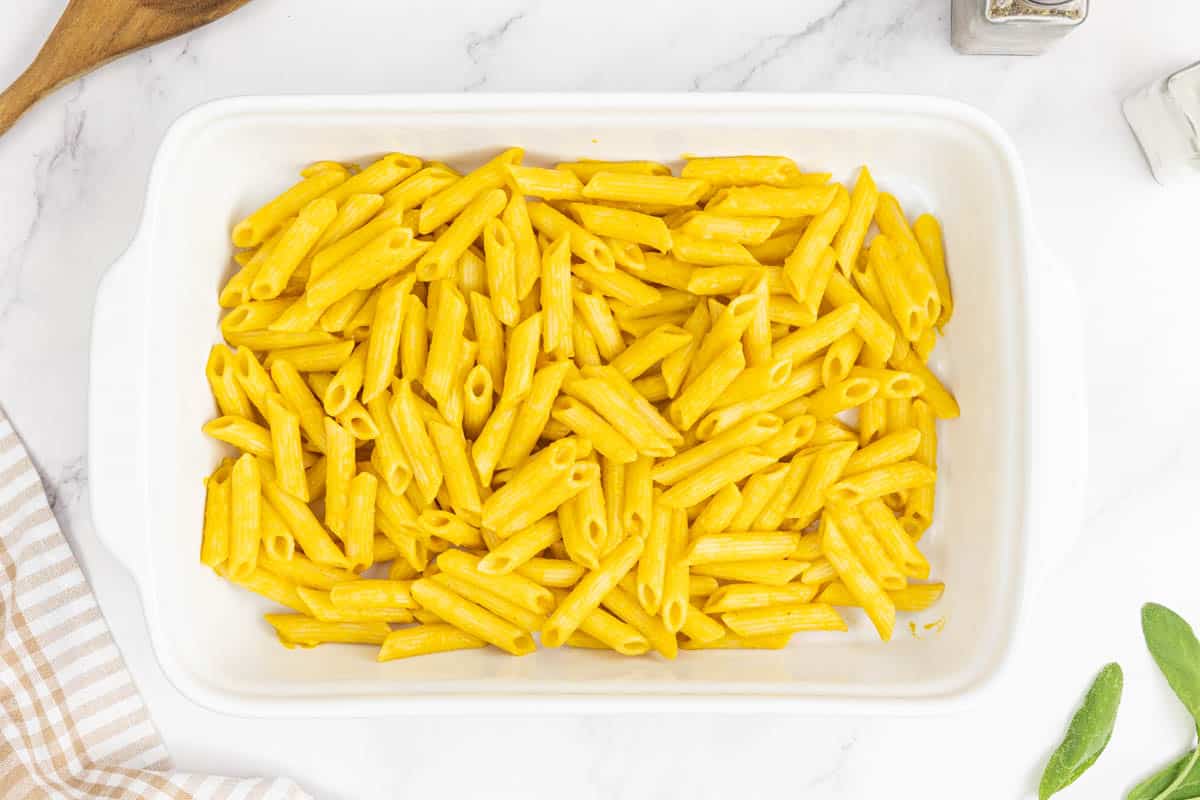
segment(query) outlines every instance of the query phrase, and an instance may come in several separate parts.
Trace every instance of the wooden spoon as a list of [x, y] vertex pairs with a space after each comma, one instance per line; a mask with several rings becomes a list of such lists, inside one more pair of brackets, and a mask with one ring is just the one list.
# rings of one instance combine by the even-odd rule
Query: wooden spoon
[[224, 16], [245, 4], [249, 0], [70, 0], [60, 19], [34, 61], [0, 97], [0, 134], [4, 133], [30, 106], [50, 92], [117, 57], [197, 28]]

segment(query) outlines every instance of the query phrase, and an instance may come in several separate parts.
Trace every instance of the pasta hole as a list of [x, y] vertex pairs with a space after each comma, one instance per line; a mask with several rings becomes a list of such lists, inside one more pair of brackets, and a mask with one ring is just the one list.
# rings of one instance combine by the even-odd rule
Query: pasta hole
[[901, 377], [894, 380], [891, 385], [892, 393], [909, 396], [917, 394], [917, 387], [915, 381], [905, 377]]
[[677, 631], [682, 628], [684, 621], [684, 614], [682, 605], [675, 601], [671, 601], [666, 604], [663, 614], [664, 621], [669, 631]]
[[712, 438], [718, 432], [719, 421], [713, 417], [707, 417], [698, 424], [696, 430], [697, 438], [702, 441]]
[[340, 384], [334, 384], [328, 388], [327, 405], [327, 411], [332, 414], [339, 413], [348, 404], [349, 400], [345, 387]]
[[907, 316], [907, 326], [909, 331], [917, 331], [920, 327], [920, 314], [915, 310], [910, 310]]
[[585, 535], [588, 541], [594, 546], [598, 547], [603, 543], [606, 533], [598, 522], [594, 520], [589, 520], [585, 527]]
[[523, 654], [532, 652], [536, 649], [533, 639], [527, 634], [523, 633], [514, 638], [512, 643], [515, 650]]
[[926, 306], [926, 312], [930, 326], [937, 320], [939, 313], [938, 303], [937, 299], [931, 296], [927, 299]]
[[244, 221], [236, 225], [232, 233], [232, 241], [238, 247], [249, 247], [253, 245], [258, 238], [256, 228], [251, 224]]
[[846, 384], [843, 390], [843, 395], [847, 401], [857, 404], [864, 402], [874, 396], [875, 388], [870, 382], [864, 381], [853, 381]]

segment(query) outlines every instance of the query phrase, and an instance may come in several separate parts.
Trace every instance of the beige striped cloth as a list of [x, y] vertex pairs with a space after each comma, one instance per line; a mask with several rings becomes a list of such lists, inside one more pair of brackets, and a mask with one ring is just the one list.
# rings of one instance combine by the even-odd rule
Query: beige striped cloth
[[0, 798], [227, 798], [231, 800], [297, 800], [310, 797], [292, 781], [280, 779], [241, 779], [174, 772], [164, 745], [129, 674], [92, 593], [49, 508], [41, 482], [11, 424], [0, 409]]

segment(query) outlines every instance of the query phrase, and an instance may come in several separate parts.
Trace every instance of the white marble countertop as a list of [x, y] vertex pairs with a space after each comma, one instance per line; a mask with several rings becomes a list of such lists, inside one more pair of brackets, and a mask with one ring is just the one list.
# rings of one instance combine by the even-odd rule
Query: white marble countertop
[[[1124, 708], [1108, 752], [1068, 797], [1112, 797], [1190, 743], [1189, 723], [1145, 652], [1137, 620], [1142, 601], [1159, 599], [1200, 622], [1196, 575], [1200, 549], [1200, 370], [1196, 370], [1197, 227], [1200, 187], [1165, 189], [1153, 183], [1118, 106], [1127, 93], [1196, 59], [1200, 6], [1190, 0], [1093, 4], [1092, 18], [1045, 57], [1034, 58], [960, 57], [950, 48], [948, 0], [740, 0], [561, 2], [530, 0], [391, 3], [378, 0], [260, 0], [202, 31], [126, 58], [52, 95], [0, 141], [0, 399], [36, 458], [61, 520], [168, 745], [181, 767], [235, 774], [289, 774], [321, 798], [446, 797], [698, 798], [784, 794], [803, 798], [927, 797], [1032, 797], [1037, 773], [1089, 680], [1103, 662], [1118, 658], [1127, 670]], [[978, 706], [955, 715], [909, 719], [694, 715], [408, 718], [311, 722], [232, 719], [208, 712], [185, 700], [166, 682], [152, 654], [134, 584], [94, 536], [86, 497], [85, 440], [89, 327], [96, 282], [134, 234], [153, 153], [167, 125], [182, 111], [210, 98], [247, 93], [454, 91], [466, 90], [877, 91], [929, 93], [965, 100], [992, 114], [1013, 136], [1025, 161], [1040, 233], [1076, 276], [1085, 307], [1091, 450], [1086, 526], [1078, 545], [1041, 593], [1011, 676]], [[0, 27], [0, 84], [22, 70], [56, 19], [64, 0], [29, 0]]]

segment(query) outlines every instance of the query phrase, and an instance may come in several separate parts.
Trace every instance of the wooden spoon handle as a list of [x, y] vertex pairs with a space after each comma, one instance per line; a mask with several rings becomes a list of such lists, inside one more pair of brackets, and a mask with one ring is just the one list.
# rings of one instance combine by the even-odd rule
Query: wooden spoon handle
[[0, 95], [0, 134], [4, 133], [33, 103], [57, 88], [125, 53], [151, 45], [209, 23], [245, 4], [249, 0], [70, 0], [61, 17], [34, 61], [10, 87]]

